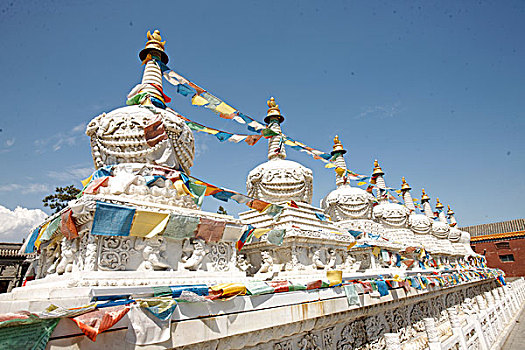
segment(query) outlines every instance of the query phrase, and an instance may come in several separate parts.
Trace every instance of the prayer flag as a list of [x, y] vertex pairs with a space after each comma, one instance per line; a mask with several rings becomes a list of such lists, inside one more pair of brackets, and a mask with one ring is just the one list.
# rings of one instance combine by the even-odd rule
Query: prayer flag
[[130, 232], [130, 236], [136, 236], [140, 237], [151, 238], [162, 233], [167, 224], [169, 219], [169, 215], [164, 213], [151, 212], [145, 211], [137, 210], [135, 214], [132, 226]]
[[327, 221], [327, 219], [325, 215], [321, 213], [315, 213], [316, 216], [319, 220], [323, 221]]
[[363, 232], [361, 231], [352, 230], [348, 230], [348, 231], [352, 236], [356, 238], [363, 234]]
[[292, 200], [291, 199], [289, 205], [294, 208], [299, 208], [296, 202]]
[[252, 199], [251, 201], [247, 203], [247, 206], [260, 212], [263, 212], [270, 204], [266, 202], [256, 199]]
[[40, 241], [43, 242], [48, 241], [54, 234], [59, 228], [61, 220], [61, 216], [58, 216], [50, 222], [46, 229], [42, 234], [40, 237]]
[[71, 318], [85, 335], [92, 341], [96, 341], [97, 335], [112, 327], [114, 325], [123, 317], [124, 317], [129, 310], [129, 306], [114, 306], [111, 307], [93, 311]]
[[162, 141], [167, 139], [168, 137], [165, 131], [165, 129], [161, 118], [157, 117], [150, 121], [144, 128], [144, 134], [147, 144], [151, 147], [153, 147]]
[[61, 214], [61, 222], [60, 229], [63, 236], [70, 240], [75, 238], [78, 237], [78, 232], [72, 216], [72, 212], [71, 209], [70, 209], [65, 212]]
[[253, 235], [257, 238], [259, 238], [266, 233], [272, 230], [270, 229], [266, 229], [258, 228], [253, 231]]
[[327, 273], [327, 277], [330, 283], [329, 285], [332, 286], [337, 285], [342, 283], [342, 271], [334, 270], [329, 270], [325, 273]]
[[25, 249], [24, 253], [28, 254], [33, 252], [35, 248], [35, 242], [38, 236], [39, 236], [40, 229], [38, 226], [32, 233], [25, 248]]
[[381, 296], [385, 296], [389, 294], [388, 289], [388, 287], [385, 281], [383, 280], [374, 281], [376, 282], [377, 289], [380, 295]]
[[274, 204], [270, 204], [265, 210], [264, 213], [268, 215], [273, 217], [274, 220], [276, 220], [281, 214], [284, 208], [282, 206]]
[[378, 256], [381, 250], [380, 248], [376, 246], [376, 247], [373, 248], [372, 252], [375, 257], [379, 257]]
[[106, 187], [108, 184], [109, 176], [105, 176], [107, 177], [98, 178], [90, 182], [88, 186], [83, 191], [84, 194], [96, 194], [98, 191], [100, 187]]
[[239, 135], [233, 134], [228, 140], [228, 141], [238, 143], [245, 140], [247, 137], [247, 135]]
[[223, 102], [222, 102], [214, 109], [217, 111], [222, 114], [226, 115], [230, 115], [236, 112], [236, 110], [232, 107]]
[[194, 93], [193, 89], [186, 85], [180, 84], [178, 85], [177, 86], [177, 92], [182, 95], [185, 96], [187, 96], [193, 93]]
[[135, 212], [134, 208], [97, 201], [95, 214], [94, 216], [91, 234], [97, 235], [116, 236], [129, 236], [132, 223]]
[[185, 238], [189, 238], [194, 237], [200, 221], [198, 217], [194, 217], [190, 216], [175, 214], [169, 214], [169, 219], [167, 224], [164, 230], [163, 235], [165, 237], [177, 240], [181, 240]]
[[255, 229], [253, 226], [249, 225], [248, 226], [247, 228], [237, 242], [236, 245], [237, 250], [239, 250], [240, 251], [244, 245]]
[[203, 240], [208, 243], [211, 242], [216, 242], [220, 241], [223, 235], [225, 227], [225, 221], [218, 221], [209, 219], [204, 217], [200, 218], [200, 222], [197, 228], [196, 238], [204, 239]]
[[228, 242], [237, 242], [242, 234], [243, 232], [243, 226], [241, 225], [227, 224], [225, 226], [223, 235], [222, 240]]
[[249, 135], [245, 140], [246, 143], [251, 146], [255, 145], [260, 139], [261, 139], [262, 135]]
[[248, 281], [244, 283], [246, 287], [247, 291], [249, 295], [259, 295], [263, 294], [274, 293], [275, 289], [271, 286], [262, 281]]
[[85, 187], [86, 187], [89, 182], [91, 181], [92, 177], [92, 175], [89, 176], [89, 177], [81, 181], [81, 182], [84, 188]]
[[267, 242], [278, 246], [282, 245], [286, 233], [286, 229], [273, 229], [268, 233], [267, 238]]
[[214, 299], [221, 297], [233, 297], [239, 295], [246, 295], [246, 286], [242, 284], [238, 283], [225, 283], [217, 285], [209, 287], [211, 292], [210, 295], [214, 297], [211, 298]]
[[35, 247], [38, 249], [41, 243], [40, 239], [42, 235], [45, 231], [49, 225], [51, 223], [49, 222], [48, 222], [42, 226], [39, 230], [38, 235], [35, 241]]
[[274, 292], [277, 293], [282, 292], [286, 292], [290, 290], [288, 281], [269, 281], [265, 283], [274, 288]]
[[208, 101], [204, 98], [202, 96], [195, 94], [192, 98], [192, 105], [202, 106], [208, 104]]
[[360, 305], [359, 297], [357, 293], [356, 288], [354, 284], [346, 284], [345, 283], [344, 288], [348, 303], [349, 306], [358, 305]]
[[225, 132], [220, 131], [216, 134], [215, 135], [219, 141], [223, 142], [227, 140], [231, 137], [232, 137], [232, 134]]

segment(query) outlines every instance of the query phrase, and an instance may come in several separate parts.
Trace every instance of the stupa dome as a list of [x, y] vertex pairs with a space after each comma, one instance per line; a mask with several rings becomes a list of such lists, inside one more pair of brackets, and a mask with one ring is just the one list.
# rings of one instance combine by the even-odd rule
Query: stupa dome
[[432, 226], [432, 222], [431, 221], [426, 215], [422, 214], [413, 214], [409, 216], [409, 226], [412, 230], [413, 231], [418, 234], [429, 234], [431, 230]]
[[371, 194], [360, 188], [352, 187], [345, 183], [329, 193], [321, 202], [321, 206], [330, 217], [335, 221], [340, 221], [350, 219], [370, 219], [372, 205], [374, 198]]
[[393, 203], [383, 202], [373, 208], [373, 213], [374, 217], [387, 226], [395, 228], [407, 227], [408, 218], [410, 211], [404, 206], [399, 204]]
[[247, 178], [247, 191], [249, 196], [270, 202], [279, 202], [293, 200], [311, 204], [313, 187], [312, 183], [313, 179], [312, 171], [296, 162], [279, 158], [274, 158], [264, 163], [259, 165], [250, 172]]
[[434, 221], [432, 224], [432, 233], [435, 237], [439, 238], [444, 239], [448, 238], [448, 235], [450, 230], [450, 226], [446, 223], [438, 221]]
[[194, 154], [194, 138], [190, 129], [181, 118], [172, 112], [151, 106], [147, 108], [135, 105], [119, 108], [108, 113], [104, 113], [91, 120], [87, 127], [86, 133], [91, 139], [92, 155], [96, 168], [123, 163], [143, 163], [164, 166], [188, 172], [193, 164]]
[[462, 234], [462, 231], [454, 227], [451, 227], [449, 232], [448, 235], [448, 239], [452, 242], [459, 242], [460, 239]]

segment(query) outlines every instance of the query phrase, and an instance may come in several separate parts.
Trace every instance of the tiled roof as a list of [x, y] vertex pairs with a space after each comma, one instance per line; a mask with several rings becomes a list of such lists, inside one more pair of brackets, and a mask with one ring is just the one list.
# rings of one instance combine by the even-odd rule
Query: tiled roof
[[515, 232], [499, 233], [495, 234], [483, 235], [472, 237], [471, 238], [471, 242], [483, 241], [487, 240], [502, 239], [514, 238], [522, 236], [525, 237], [525, 231], [513, 231]]
[[521, 231], [525, 230], [525, 219], [517, 219], [513, 220], [505, 221], [501, 222], [484, 224], [476, 225], [472, 226], [462, 227], [459, 229], [469, 232], [471, 235], [471, 237], [482, 236], [491, 234], [495, 234], [512, 232]]

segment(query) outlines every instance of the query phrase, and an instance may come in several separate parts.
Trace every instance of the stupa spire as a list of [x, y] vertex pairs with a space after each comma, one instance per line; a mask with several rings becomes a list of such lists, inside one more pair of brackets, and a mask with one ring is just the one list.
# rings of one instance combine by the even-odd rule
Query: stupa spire
[[268, 158], [269, 160], [277, 158], [284, 159], [286, 158], [286, 153], [280, 124], [284, 121], [284, 117], [281, 114], [279, 107], [276, 103], [274, 97], [271, 97], [267, 102], [268, 108], [267, 115], [264, 120], [267, 124], [267, 128], [273, 131], [276, 135], [270, 137], [268, 144]]
[[372, 175], [371, 183], [376, 185], [378, 189], [377, 194], [377, 198], [379, 202], [386, 202], [388, 201], [388, 197], [386, 188], [386, 184], [383, 177], [384, 173], [378, 163], [377, 158], [374, 162], [374, 169]]
[[457, 224], [457, 222], [454, 216], [455, 213], [454, 212], [450, 207], [450, 205], [448, 205], [447, 208], [448, 208], [447, 215], [449, 219], [450, 223], [448, 224], [452, 227], [455, 227]]
[[438, 217], [440, 222], [446, 223], [448, 224], [443, 208], [444, 208], [444, 205], [440, 202], [439, 198], [436, 198], [436, 205], [435, 207], [438, 213]]
[[410, 213], [414, 213], [417, 211], [410, 193], [411, 188], [408, 184], [405, 179], [405, 177], [402, 177], [402, 184], [401, 189], [405, 207], [406, 207], [412, 212]]
[[[160, 67], [155, 61], [156, 58], [166, 65], [169, 60], [168, 55], [164, 52], [164, 48], [166, 41], [163, 42], [159, 31], [155, 30], [153, 33], [147, 32], [147, 42], [144, 49], [140, 50], [139, 57], [145, 67], [141, 83], [132, 91], [128, 97], [132, 95], [137, 96], [141, 96], [148, 95], [162, 101], [161, 105], [167, 102], [166, 97], [163, 92], [162, 79], [162, 73]], [[155, 102], [157, 102], [147, 98], [141, 98], [139, 103], [145, 105], [151, 104], [158, 106]]]
[[434, 214], [432, 210], [431, 206], [429, 202], [430, 201], [430, 197], [426, 194], [424, 187], [422, 190], [421, 204], [423, 209], [424, 214], [428, 217], [432, 219], [434, 218]]
[[[347, 152], [344, 148], [337, 135], [335, 135], [334, 140], [333, 150], [330, 154], [334, 157], [333, 162], [336, 166], [341, 168], [346, 169], [347, 166], [343, 155]], [[345, 175], [340, 175], [336, 173], [336, 182], [337, 188], [345, 184], [349, 184]]]

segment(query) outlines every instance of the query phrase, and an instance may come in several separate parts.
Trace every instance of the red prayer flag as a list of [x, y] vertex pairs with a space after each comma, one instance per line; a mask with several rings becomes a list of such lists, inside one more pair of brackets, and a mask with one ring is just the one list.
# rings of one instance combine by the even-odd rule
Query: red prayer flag
[[205, 218], [201, 218], [197, 229], [196, 238], [202, 238], [206, 243], [211, 242], [217, 242], [221, 239], [224, 232], [225, 224], [227, 224], [223, 221], [217, 221]]
[[109, 177], [110, 176], [106, 176], [106, 177], [96, 179], [92, 181], [84, 191], [84, 194], [96, 194], [96, 193], [100, 187], [106, 187], [108, 183]]
[[249, 135], [245, 140], [245, 142], [251, 146], [255, 145], [262, 137], [262, 135]]
[[88, 313], [71, 318], [85, 335], [92, 341], [96, 341], [97, 335], [112, 327], [114, 325], [130, 310], [130, 306], [115, 306], [88, 312]]
[[260, 212], [262, 212], [271, 204], [257, 199], [254, 199], [247, 203], [247, 206]]
[[290, 206], [294, 208], [299, 208], [295, 201], [291, 200], [290, 202]]
[[289, 282], [287, 281], [268, 281], [267, 284], [273, 288], [274, 288], [275, 292], [275, 293], [282, 292], [288, 292], [289, 290]]
[[306, 288], [308, 290], [314, 289], [318, 289], [321, 288], [322, 284], [322, 280], [315, 280], [317, 281], [308, 282]]
[[151, 123], [144, 127], [144, 133], [147, 144], [151, 147], [153, 147], [162, 141], [168, 138], [167, 134], [166, 134], [162, 120], [159, 118], [155, 118]]
[[159, 91], [163, 98], [166, 103], [167, 103], [171, 102], [171, 98], [169, 96], [165, 95], [163, 91], [162, 86], [160, 86], [154, 83], [148, 83], [157, 89]]
[[78, 232], [72, 216], [72, 212], [71, 209], [61, 214], [61, 222], [60, 229], [63, 236], [70, 240], [75, 238], [78, 237]]

